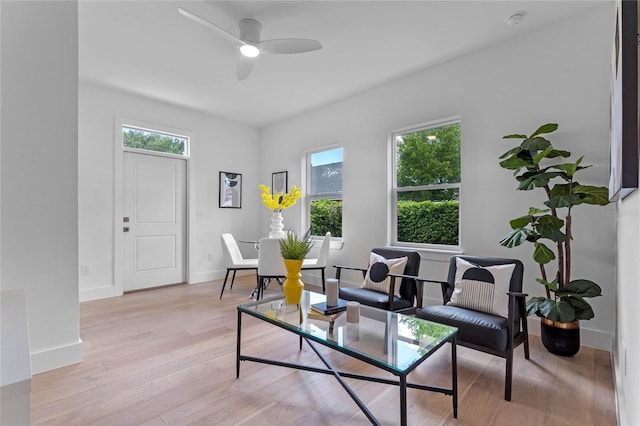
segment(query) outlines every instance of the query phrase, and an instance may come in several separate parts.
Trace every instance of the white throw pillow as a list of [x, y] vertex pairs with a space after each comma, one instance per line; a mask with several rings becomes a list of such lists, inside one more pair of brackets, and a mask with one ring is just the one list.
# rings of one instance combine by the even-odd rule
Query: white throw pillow
[[[389, 293], [391, 278], [386, 275], [390, 274], [404, 274], [405, 267], [409, 257], [394, 258], [388, 259], [371, 251], [369, 266], [362, 287], [380, 292]], [[399, 296], [399, 291], [401, 283], [401, 279], [395, 279], [395, 296]]]
[[516, 264], [508, 264], [483, 267], [469, 262], [461, 258], [456, 258], [456, 272], [454, 284], [454, 291], [450, 301], [447, 305], [459, 306], [505, 317], [508, 317], [508, 293], [512, 275]]

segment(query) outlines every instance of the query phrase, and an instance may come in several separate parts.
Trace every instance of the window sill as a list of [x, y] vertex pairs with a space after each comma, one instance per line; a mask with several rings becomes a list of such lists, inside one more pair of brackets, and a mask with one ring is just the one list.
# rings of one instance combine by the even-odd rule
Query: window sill
[[337, 250], [341, 250], [343, 246], [343, 240], [332, 240], [330, 245], [330, 249]]
[[418, 247], [412, 246], [394, 245], [396, 246], [388, 246], [389, 248], [393, 248], [410, 250], [414, 250], [418, 252], [423, 260], [448, 261], [452, 256], [464, 254], [464, 251], [459, 247], [450, 249]]
[[[330, 244], [330, 249], [333, 250], [341, 250], [343, 246], [343, 239], [341, 238], [333, 238], [332, 236]], [[316, 245], [321, 245], [324, 237], [320, 237], [316, 236], [312, 238]]]

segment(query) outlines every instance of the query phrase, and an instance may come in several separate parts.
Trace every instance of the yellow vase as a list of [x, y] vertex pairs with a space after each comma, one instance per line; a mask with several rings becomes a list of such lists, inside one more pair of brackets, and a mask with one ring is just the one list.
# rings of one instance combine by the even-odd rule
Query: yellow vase
[[285, 282], [283, 284], [283, 290], [287, 304], [299, 304], [304, 286], [303, 282], [300, 279], [301, 275], [300, 273], [303, 260], [288, 259], [284, 259], [284, 262], [287, 273]]

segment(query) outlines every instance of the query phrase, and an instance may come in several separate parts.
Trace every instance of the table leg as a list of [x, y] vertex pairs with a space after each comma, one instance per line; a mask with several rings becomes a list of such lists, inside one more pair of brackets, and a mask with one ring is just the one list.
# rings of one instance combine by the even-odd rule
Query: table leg
[[237, 329], [237, 344], [236, 365], [236, 378], [239, 378], [240, 368], [240, 360], [241, 338], [241, 318], [242, 312], [238, 310]]
[[400, 403], [400, 420], [401, 426], [407, 426], [407, 419], [406, 396], [407, 386], [406, 375], [400, 375], [399, 378]]
[[456, 345], [457, 345], [456, 340], [456, 336], [454, 335], [451, 340], [451, 354], [452, 360], [451, 358], [452, 366], [452, 390], [453, 412], [453, 417], [457, 418], [458, 395], [457, 382], [457, 357], [456, 350], [457, 352]]
[[[311, 341], [305, 338], [305, 340], [323, 363], [328, 369], [327, 373], [331, 373], [337, 380], [373, 425], [380, 426], [381, 424], [351, 388], [344, 380], [341, 375], [341, 373], [334, 368], [315, 346]], [[405, 393], [406, 391], [406, 380], [405, 382]], [[402, 425], [406, 426], [406, 422]]]
[[[299, 323], [302, 328], [303, 321], [303, 317], [302, 308], [300, 304], [297, 304], [297, 309], [299, 312]], [[303, 336], [301, 335], [299, 335], [299, 348], [300, 352], [302, 350], [303, 342]]]

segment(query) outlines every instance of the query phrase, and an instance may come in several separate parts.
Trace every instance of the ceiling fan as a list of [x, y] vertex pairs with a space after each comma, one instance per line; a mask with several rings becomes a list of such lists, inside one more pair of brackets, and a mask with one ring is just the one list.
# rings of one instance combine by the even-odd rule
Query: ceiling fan
[[274, 39], [261, 41], [259, 36], [263, 26], [257, 21], [253, 19], [242, 19], [239, 23], [240, 34], [237, 36], [199, 16], [192, 13], [182, 8], [178, 8], [179, 13], [188, 18], [196, 22], [225, 36], [232, 41], [239, 45], [241, 55], [237, 70], [237, 80], [244, 80], [248, 78], [252, 71], [256, 59], [261, 53], [270, 54], [290, 54], [303, 53], [318, 50], [323, 47], [318, 41], [310, 39], [290, 38]]

